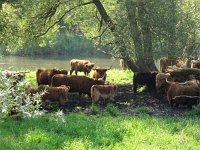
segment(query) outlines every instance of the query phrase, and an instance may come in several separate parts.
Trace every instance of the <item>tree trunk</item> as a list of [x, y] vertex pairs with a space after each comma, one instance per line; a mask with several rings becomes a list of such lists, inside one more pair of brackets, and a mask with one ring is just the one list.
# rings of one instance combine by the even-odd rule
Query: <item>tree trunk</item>
[[99, 12], [105, 23], [106, 23], [113, 34], [115, 39], [115, 42], [119, 48], [120, 54], [121, 52], [122, 57], [125, 61], [127, 65], [133, 72], [136, 71], [142, 71], [140, 67], [139, 67], [132, 61], [131, 57], [127, 54], [126, 49], [126, 48], [125, 44], [123, 40], [119, 35], [119, 34], [115, 32], [115, 26], [111, 19], [108, 15], [102, 4], [99, 0], [93, 0], [93, 2], [97, 8], [97, 9]]
[[173, 52], [177, 50], [176, 43], [176, 26], [177, 22], [176, 13], [177, 15], [176, 10], [176, 4], [175, 0], [170, 0], [171, 2], [171, 7], [168, 9], [171, 9], [171, 18], [170, 16], [171, 20], [168, 28], [168, 58], [170, 62], [170, 65], [175, 64], [175, 60], [177, 59], [177, 54]]
[[[148, 25], [144, 25], [143, 30], [143, 32], [144, 36], [142, 41], [142, 34], [139, 28], [139, 26], [136, 17], [137, 11], [137, 7], [134, 2], [130, 1], [126, 1], [126, 6], [128, 14], [128, 18], [130, 23], [131, 33], [134, 44], [136, 51], [136, 59], [135, 61], [131, 58], [126, 50], [126, 47], [122, 37], [121, 38], [117, 32], [116, 34], [115, 27], [111, 19], [108, 15], [102, 4], [99, 0], [93, 0], [94, 3], [103, 19], [108, 26], [109, 28], [112, 32], [115, 38], [115, 42], [119, 48], [120, 53], [130, 69], [134, 72], [137, 71], [142, 72], [146, 72], [152, 70], [157, 70], [154, 63], [153, 59], [152, 48], [152, 42], [151, 33], [149, 29]], [[145, 42], [145, 44], [142, 43]]]
[[[125, 5], [128, 13], [128, 17], [130, 24], [131, 35], [134, 42], [134, 47], [135, 45], [137, 59], [136, 63], [144, 72], [148, 71], [157, 70], [153, 58], [152, 41], [152, 37], [148, 23], [146, 20], [144, 10], [144, 3], [139, 3], [127, 0], [126, 1]], [[136, 17], [138, 12], [138, 15], [139, 13], [138, 20]], [[139, 24], [141, 24], [141, 32], [140, 29]]]

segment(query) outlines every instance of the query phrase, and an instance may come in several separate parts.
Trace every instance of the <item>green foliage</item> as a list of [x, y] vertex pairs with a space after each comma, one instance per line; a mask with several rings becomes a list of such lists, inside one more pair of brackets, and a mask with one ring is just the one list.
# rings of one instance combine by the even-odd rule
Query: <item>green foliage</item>
[[115, 106], [114, 105], [109, 103], [106, 107], [107, 112], [112, 116], [118, 116], [120, 113], [119, 109]]
[[[155, 60], [161, 57], [159, 56], [167, 55], [173, 59], [178, 56], [186, 57], [186, 55], [198, 55], [200, 33], [199, 26], [200, 22], [199, 15], [200, 5], [198, 0], [185, 0], [159, 1], [155, 0], [149, 1], [129, 0], [114, 1], [105, 0], [101, 2], [109, 18], [113, 23], [115, 30], [111, 31], [110, 22], [106, 22], [106, 18], [102, 17], [94, 4], [89, 3], [86, 5], [87, 0], [83, 1], [77, 0], [72, 1], [42, 0], [36, 0], [34, 1], [26, 0], [12, 2], [12, 1], [2, 3], [0, 10], [0, 42], [0, 48], [3, 54], [10, 53], [20, 55], [70, 54], [95, 54], [94, 45], [102, 51], [111, 54], [116, 57], [126, 57], [135, 63], [141, 67], [146, 64], [150, 63], [147, 58], [152, 56], [153, 52]], [[102, 50], [102, 45], [112, 47], [112, 52], [110, 48], [106, 49], [105, 46]], [[141, 66], [140, 65], [139, 61], [143, 61]], [[144, 31], [149, 28], [148, 32]], [[136, 7], [135, 11], [132, 10]]]
[[0, 79], [1, 79], [0, 84], [0, 118], [5, 118], [9, 116], [26, 117], [34, 117], [38, 115], [40, 115], [41, 112], [39, 111], [40, 105], [40, 95], [38, 94], [33, 95], [35, 96], [30, 96], [25, 89], [27, 88], [29, 83], [25, 80], [17, 82], [15, 76], [7, 78], [5, 75], [5, 73], [1, 72]]

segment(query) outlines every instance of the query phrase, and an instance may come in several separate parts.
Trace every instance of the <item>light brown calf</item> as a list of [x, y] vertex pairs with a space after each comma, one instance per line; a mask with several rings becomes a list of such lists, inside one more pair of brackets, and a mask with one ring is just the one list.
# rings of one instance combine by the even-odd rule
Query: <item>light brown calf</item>
[[104, 99], [104, 103], [105, 103], [105, 99], [111, 99], [111, 100], [113, 99], [118, 88], [117, 85], [93, 85], [91, 88], [91, 95], [92, 101], [93, 103], [99, 101], [100, 98], [103, 98]]
[[47, 85], [41, 85], [39, 86], [37, 91], [39, 92], [43, 92], [44, 90], [44, 94], [43, 94], [41, 99], [42, 101], [42, 105], [44, 105], [48, 102], [58, 103], [60, 107], [61, 106], [64, 107], [68, 99], [67, 96], [68, 92], [70, 88], [69, 86], [63, 85], [62, 85], [58, 87], [51, 87]]

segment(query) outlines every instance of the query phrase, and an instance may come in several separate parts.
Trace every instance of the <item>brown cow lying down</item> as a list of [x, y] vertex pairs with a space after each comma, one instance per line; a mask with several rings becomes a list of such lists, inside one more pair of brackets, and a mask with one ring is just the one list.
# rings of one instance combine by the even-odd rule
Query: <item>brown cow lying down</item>
[[45, 91], [43, 95], [42, 96], [41, 101], [42, 99], [42, 105], [44, 106], [47, 102], [54, 103], [58, 103], [60, 107], [64, 107], [68, 99], [67, 96], [68, 92], [70, 88], [69, 86], [62, 85], [58, 87], [51, 87], [47, 85], [40, 85], [37, 90], [38, 92], [42, 92]]
[[94, 63], [92, 63], [88, 60], [82, 60], [76, 59], [72, 59], [70, 62], [71, 67], [70, 74], [70, 76], [73, 72], [74, 70], [76, 75], [77, 75], [78, 71], [83, 72], [84, 72], [85, 75], [88, 75], [93, 67], [94, 67]]
[[[175, 79], [171, 77], [172, 76], [168, 73], [160, 73], [156, 75], [156, 87], [157, 91], [159, 91], [166, 92], [171, 84], [172, 82], [169, 81], [173, 81], [173, 83]], [[181, 85], [190, 85], [197, 86], [198, 88], [198, 83], [196, 79], [192, 79], [190, 80], [182, 83], [174, 82]]]
[[100, 80], [98, 79], [103, 80], [105, 81], [107, 76], [106, 71], [111, 70], [108, 68], [109, 69], [99, 68], [95, 68], [91, 70], [93, 70], [93, 72], [91, 74], [92, 78], [96, 80]]
[[70, 88], [69, 92], [79, 92], [79, 96], [81, 96], [81, 94], [87, 94], [90, 98], [91, 96], [91, 87], [94, 85], [103, 85], [104, 83], [104, 81], [102, 80], [95, 80], [85, 76], [77, 76], [75, 75], [69, 76], [61, 74], [56, 74], [58, 75], [54, 75], [52, 79], [52, 86], [59, 86], [64, 84], [65, 85], [70, 86]]
[[99, 101], [100, 98], [103, 98], [104, 99], [104, 103], [105, 103], [105, 99], [113, 99], [118, 88], [117, 85], [93, 85], [91, 88], [91, 95], [92, 101], [93, 103]]
[[38, 69], [36, 73], [36, 75], [38, 86], [41, 85], [49, 85], [50, 87], [51, 83], [51, 78], [54, 76], [52, 75], [59, 74], [66, 74], [67, 76], [68, 72], [69, 71], [65, 70], [49, 69]]
[[175, 106], [182, 105], [186, 105], [189, 107], [187, 108], [192, 108], [192, 105], [197, 105], [199, 103], [200, 97], [200, 89], [198, 87], [191, 85], [184, 85], [173, 82], [172, 82], [167, 93], [167, 97], [169, 102], [172, 108], [175, 103], [177, 105]]
[[160, 59], [160, 70], [163, 74], [164, 73], [169, 63], [168, 58], [166, 57], [164, 57]]

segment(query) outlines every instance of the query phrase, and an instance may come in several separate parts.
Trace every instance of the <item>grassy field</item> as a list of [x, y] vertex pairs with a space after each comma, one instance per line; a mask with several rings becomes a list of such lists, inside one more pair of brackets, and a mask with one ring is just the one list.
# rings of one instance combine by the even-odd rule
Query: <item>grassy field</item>
[[[200, 149], [200, 121], [199, 116], [193, 114], [200, 114], [199, 109], [196, 109], [187, 114], [186, 114], [181, 117], [163, 117], [153, 116], [143, 113], [140, 115], [123, 115], [118, 108], [111, 105], [106, 106], [106, 111], [102, 112], [100, 111], [99, 106], [91, 107], [89, 111], [91, 113], [85, 113], [80, 111], [75, 113], [64, 114], [60, 111], [55, 112], [42, 115], [35, 118], [24, 118], [18, 119], [10, 117], [5, 119], [0, 120], [0, 150], [17, 150], [21, 149], [30, 150], [68, 150], [109, 149], [123, 150], [142, 149], [152, 150], [163, 149], [190, 149], [195, 150]], [[108, 72], [108, 81], [115, 84], [132, 84], [132, 77], [133, 75], [130, 71], [112, 70]], [[33, 72], [27, 75], [27, 79], [31, 84], [36, 86], [35, 73]]]
[[195, 150], [200, 149], [200, 122], [199, 118], [166, 118], [152, 117], [147, 115], [135, 116], [126, 116], [120, 115], [116, 117], [113, 117], [106, 113], [97, 115], [86, 115], [82, 113], [73, 113], [65, 115], [48, 114], [37, 118], [17, 120], [11, 119], [1, 120], [0, 125], [0, 149], [12, 150], [27, 149], [49, 150], [62, 149], [76, 150], [97, 149], [139, 149], [193, 149]]

